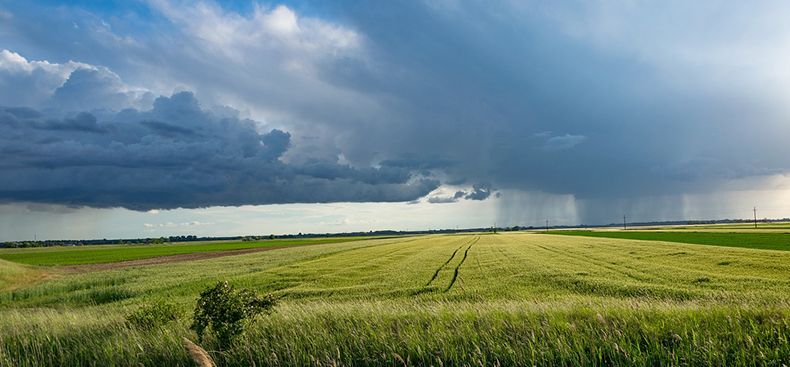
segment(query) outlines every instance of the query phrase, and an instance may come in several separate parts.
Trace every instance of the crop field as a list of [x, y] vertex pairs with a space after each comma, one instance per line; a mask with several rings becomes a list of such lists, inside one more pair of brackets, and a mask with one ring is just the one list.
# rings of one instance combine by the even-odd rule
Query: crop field
[[0, 249], [0, 259], [21, 263], [35, 265], [68, 265], [118, 262], [180, 254], [238, 250], [255, 248], [274, 247], [341, 242], [349, 242], [366, 238], [319, 238], [321, 239], [275, 240], [269, 240], [245, 242], [215, 243], [183, 244], [109, 245], [70, 247], [53, 247], [10, 249]]
[[713, 232], [699, 231], [691, 232], [683, 230], [663, 231], [575, 231], [569, 230], [567, 231], [556, 231], [551, 233], [561, 235], [626, 239], [670, 242], [746, 248], [790, 251], [790, 231], [782, 233], [778, 232], [763, 233], [759, 232]]
[[761, 222], [755, 227], [753, 223], [725, 224], [703, 225], [684, 227], [682, 228], [698, 230], [700, 229], [705, 230], [730, 230], [734, 229], [739, 230], [744, 230], [752, 232], [764, 232], [779, 231], [790, 232], [790, 222], [777, 222], [765, 223]]
[[[51, 268], [0, 261], [0, 281], [6, 282], [6, 290], [0, 292], [0, 365], [18, 366], [121, 365], [194, 365], [180, 338], [197, 339], [189, 326], [198, 293], [221, 280], [262, 293], [272, 292], [278, 300], [273, 313], [256, 318], [241, 339], [223, 351], [212, 336], [201, 343], [220, 366], [276, 365], [353, 366], [550, 365], [651, 366], [655, 365], [790, 366], [790, 251], [655, 241], [517, 232], [513, 233], [446, 235], [373, 239], [299, 247], [188, 262], [134, 267], [47, 278], [23, 287], [10, 287], [17, 277], [38, 276]], [[155, 328], [141, 328], [127, 323], [128, 314], [162, 299], [173, 303], [184, 312], [180, 319]]]

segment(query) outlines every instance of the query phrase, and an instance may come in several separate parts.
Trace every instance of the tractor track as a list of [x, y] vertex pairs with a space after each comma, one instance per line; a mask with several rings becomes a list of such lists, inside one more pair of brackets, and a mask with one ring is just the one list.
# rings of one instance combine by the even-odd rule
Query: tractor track
[[445, 266], [451, 262], [459, 250], [465, 246], [467, 244], [463, 244], [457, 248], [452, 254], [450, 258], [438, 268], [437, 269], [431, 278], [426, 284], [425, 287], [428, 287], [437, 277], [439, 273]]
[[471, 242], [467, 248], [464, 253], [464, 255], [460, 263], [455, 268], [453, 277], [447, 288], [444, 291], [444, 293], [448, 292], [451, 289], [458, 277], [459, 270], [465, 261], [468, 255], [468, 253], [472, 246], [477, 243], [477, 241], [481, 238], [478, 236]]

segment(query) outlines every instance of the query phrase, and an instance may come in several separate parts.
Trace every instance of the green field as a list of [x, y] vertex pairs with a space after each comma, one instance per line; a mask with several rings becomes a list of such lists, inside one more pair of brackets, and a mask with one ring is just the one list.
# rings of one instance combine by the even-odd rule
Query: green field
[[555, 231], [549, 233], [560, 235], [639, 240], [672, 242], [694, 244], [773, 250], [790, 251], [790, 233], [731, 232], [689, 232], [684, 229], [679, 230], [667, 231], [573, 231]]
[[367, 238], [321, 238], [317, 239], [303, 239], [269, 240], [245, 242], [183, 244], [109, 245], [70, 247], [53, 247], [10, 249], [0, 249], [0, 259], [21, 263], [35, 265], [69, 265], [103, 263], [134, 260], [180, 254], [236, 250], [256, 248], [301, 245], [308, 244], [318, 244], [362, 240]]
[[[125, 316], [139, 307], [164, 298], [190, 312], [200, 291], [220, 280], [276, 295], [279, 299], [274, 314], [257, 318], [246, 335], [227, 351], [218, 351], [217, 341], [209, 337], [202, 344], [221, 365], [241, 366], [254, 365], [434, 365], [588, 365], [651, 366], [656, 365], [775, 366], [790, 365], [790, 252], [666, 242], [525, 233], [445, 235], [367, 240], [293, 248], [189, 262], [126, 268], [50, 279], [29, 287], [0, 292], [0, 365], [193, 365], [179, 338], [196, 339], [188, 317], [152, 331], [126, 325]], [[0, 261], [0, 273], [14, 264]]]
[[751, 232], [762, 231], [790, 231], [790, 223], [786, 222], [775, 222], [767, 223], [759, 222], [757, 226], [752, 223], [728, 224], [698, 225], [693, 226], [677, 227], [680, 228], [698, 230], [731, 230], [729, 229], [747, 230]]

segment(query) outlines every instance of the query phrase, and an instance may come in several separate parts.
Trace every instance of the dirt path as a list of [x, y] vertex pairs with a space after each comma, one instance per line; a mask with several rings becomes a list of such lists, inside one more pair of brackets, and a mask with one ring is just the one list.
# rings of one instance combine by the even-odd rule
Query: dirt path
[[245, 254], [287, 248], [329, 244], [338, 242], [333, 242], [329, 243], [313, 243], [294, 245], [264, 247], [234, 250], [206, 252], [178, 254], [143, 259], [106, 263], [87, 264], [77, 265], [64, 265], [53, 267], [59, 270], [68, 273], [83, 273], [122, 268], [126, 267], [152, 265], [190, 261]]

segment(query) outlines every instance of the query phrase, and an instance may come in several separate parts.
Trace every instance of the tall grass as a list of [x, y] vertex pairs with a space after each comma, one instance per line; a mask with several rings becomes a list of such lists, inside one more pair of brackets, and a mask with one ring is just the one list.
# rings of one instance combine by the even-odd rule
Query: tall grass
[[238, 342], [222, 352], [217, 341], [208, 336], [202, 345], [220, 366], [279, 365], [365, 366], [370, 365], [542, 365], [643, 366], [664, 365], [775, 366], [790, 365], [790, 256], [789, 252], [596, 238], [526, 234], [502, 234], [486, 236], [433, 236], [418, 238], [381, 240], [288, 249], [185, 263], [128, 268], [50, 280], [32, 287], [0, 293], [0, 365], [18, 366], [147, 365], [194, 365], [180, 338], [196, 339], [188, 316], [155, 329], [134, 327], [124, 317], [153, 300], [165, 298], [185, 311], [191, 311], [200, 290], [220, 279], [263, 292], [274, 292], [280, 299], [273, 315], [257, 318]]
[[0, 259], [0, 291], [9, 290], [27, 287], [35, 283], [48, 275], [48, 273], [42, 269], [26, 265], [13, 263]]
[[[790, 315], [786, 305], [774, 309], [729, 307], [701, 307], [687, 303], [656, 302], [647, 307], [618, 301], [605, 305], [571, 302], [539, 304], [507, 301], [481, 302], [382, 302], [360, 301], [335, 303], [317, 302], [283, 305], [274, 316], [258, 318], [246, 335], [229, 350], [220, 352], [216, 341], [208, 337], [203, 346], [221, 366], [278, 365], [294, 366], [335, 365], [594, 365], [603, 366], [702, 365], [741, 366], [786, 364], [790, 358]], [[94, 308], [88, 312], [33, 310], [37, 322], [30, 323], [31, 316], [13, 312], [2, 316], [4, 323], [15, 327], [0, 338], [5, 363], [12, 366], [140, 365], [192, 365], [180, 339], [183, 335], [194, 337], [184, 321], [151, 331], [131, 328], [116, 316]]]

